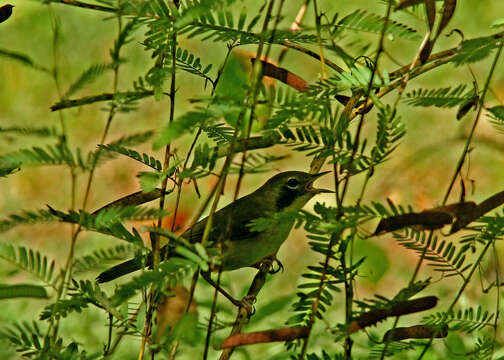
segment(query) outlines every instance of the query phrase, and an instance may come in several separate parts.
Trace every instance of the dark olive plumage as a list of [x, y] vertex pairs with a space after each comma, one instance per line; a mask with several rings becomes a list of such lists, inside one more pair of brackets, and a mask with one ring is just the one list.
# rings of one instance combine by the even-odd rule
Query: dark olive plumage
[[[259, 232], [251, 231], [247, 225], [254, 219], [266, 216], [270, 213], [299, 210], [315, 195], [322, 192], [330, 192], [329, 190], [315, 189], [312, 185], [315, 180], [325, 173], [313, 174], [296, 171], [289, 171], [275, 175], [254, 192], [239, 199], [221, 209], [214, 214], [208, 241], [208, 246], [214, 246], [218, 241], [222, 242], [222, 260], [221, 265], [223, 270], [232, 270], [254, 265], [266, 257], [275, 254], [287, 237], [293, 225], [293, 222], [284, 222], [272, 228]], [[137, 258], [115, 266], [99, 275], [97, 279], [101, 282], [106, 282], [141, 268], [143, 262]], [[190, 242], [197, 242], [201, 241], [207, 221], [205, 217], [181, 235]], [[165, 246], [162, 250], [162, 258], [166, 259], [173, 255], [173, 250]], [[147, 266], [152, 266], [152, 260], [150, 255], [144, 262]]]

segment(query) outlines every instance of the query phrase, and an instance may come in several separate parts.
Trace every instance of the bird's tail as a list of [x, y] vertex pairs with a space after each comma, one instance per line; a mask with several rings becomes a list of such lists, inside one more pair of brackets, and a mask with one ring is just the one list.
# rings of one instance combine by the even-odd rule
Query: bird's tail
[[[100, 283], [108, 282], [133, 272], [141, 269], [145, 267], [152, 268], [153, 260], [152, 252], [143, 258], [141, 257], [137, 257], [114, 266], [98, 275], [97, 280]], [[169, 247], [165, 245], [160, 250], [160, 260], [166, 260], [174, 255], [174, 249]]]
[[117, 265], [103, 272], [98, 275], [97, 280], [100, 283], [108, 282], [125, 275], [135, 271], [139, 270], [145, 266], [145, 264], [143, 264], [141, 259], [136, 258], [124, 262]]

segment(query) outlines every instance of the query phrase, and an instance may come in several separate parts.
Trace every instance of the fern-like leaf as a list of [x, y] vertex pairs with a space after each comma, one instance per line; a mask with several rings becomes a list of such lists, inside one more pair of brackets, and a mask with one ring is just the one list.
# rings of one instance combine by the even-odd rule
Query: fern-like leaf
[[123, 244], [109, 248], [97, 250], [89, 255], [82, 256], [75, 259], [73, 267], [74, 273], [78, 273], [103, 268], [104, 264], [115, 261], [123, 260], [132, 256], [138, 248], [132, 245], [126, 244]]
[[112, 304], [110, 300], [105, 293], [101, 291], [99, 285], [88, 280], [86, 281], [81, 280], [80, 282], [73, 280], [72, 284], [69, 288], [69, 295], [72, 297], [68, 299], [61, 299], [54, 303], [47, 305], [39, 317], [42, 321], [53, 317], [57, 318], [61, 317], [65, 317], [72, 312], [82, 312], [82, 310], [88, 307], [88, 304], [92, 304], [99, 308], [104, 309], [118, 319], [121, 320], [125, 317]]
[[4, 49], [0, 49], [0, 57], [5, 57], [18, 62], [23, 65], [31, 68], [37, 70], [50, 74], [51, 70], [41, 65], [36, 63], [27, 55], [21, 53], [8, 50]]
[[140, 24], [135, 18], [126, 24], [122, 29], [118, 37], [114, 42], [114, 47], [110, 51], [110, 55], [114, 64], [119, 64], [122, 60], [120, 57], [120, 52], [123, 46], [131, 42], [132, 40], [131, 36], [132, 32], [136, 30]]
[[504, 134], [504, 106], [495, 106], [486, 110], [490, 111], [489, 112], [490, 121], [496, 130], [501, 133]]
[[390, 79], [388, 73], [384, 68], [381, 73], [382, 76], [372, 76], [372, 70], [367, 67], [352, 67], [349, 72], [336, 73], [324, 81], [320, 81], [316, 84], [309, 87], [309, 92], [313, 94], [317, 94], [318, 97], [333, 97], [339, 94], [343, 91], [350, 89], [354, 91], [361, 90], [365, 90], [368, 88], [371, 78], [373, 78], [372, 88], [378, 88], [390, 84]]
[[[37, 355], [42, 355], [44, 350], [43, 345], [45, 342], [45, 338], [37, 322], [34, 321], [31, 323], [25, 321], [23, 322], [16, 322], [9, 327], [5, 327], [0, 330], [0, 337], [7, 340], [15, 347], [17, 352], [21, 354], [25, 354], [26, 356], [39, 358]], [[57, 340], [61, 342], [61, 339]]]
[[462, 42], [457, 51], [457, 54], [450, 60], [457, 66], [474, 63], [482, 60], [489, 56], [493, 50], [497, 48], [500, 44], [502, 40], [499, 36], [489, 36], [488, 37], [484, 37], [466, 40]]
[[[371, 13], [359, 9], [344, 17], [332, 26], [334, 26], [333, 34], [341, 34], [343, 30], [347, 30], [367, 32], [378, 34], [380, 34], [385, 24], [385, 18], [381, 16]], [[391, 38], [396, 37], [411, 40], [418, 40], [420, 37], [415, 30], [408, 26], [392, 20], [387, 21], [386, 34]]]
[[14, 126], [12, 127], [0, 127], [0, 133], [4, 133], [8, 134], [10, 133], [18, 135], [28, 136], [47, 137], [57, 137], [59, 134], [55, 127], [22, 127]]
[[79, 77], [79, 78], [72, 83], [69, 88], [63, 96], [63, 98], [67, 98], [74, 94], [81, 89], [87, 85], [90, 84], [96, 80], [107, 70], [112, 68], [110, 64], [93, 64], [86, 69]]
[[219, 145], [230, 142], [233, 136], [234, 130], [232, 127], [227, 126], [223, 123], [219, 123], [206, 126], [202, 126], [201, 129], [206, 133], [208, 137], [214, 141]]
[[225, 10], [223, 11], [216, 11], [215, 15], [211, 12], [206, 13], [180, 30], [178, 34], [185, 34], [189, 39], [198, 36], [204, 36], [203, 40], [209, 40], [225, 42], [235, 42], [241, 45], [258, 43], [262, 38], [267, 43], [282, 43], [286, 41], [293, 43], [316, 43], [316, 36], [287, 30], [276, 30], [274, 33], [270, 30], [259, 34], [252, 31], [262, 15], [263, 14], [256, 15], [247, 25], [246, 12], [241, 13], [238, 21], [236, 23], [230, 11]]
[[0, 221], [0, 233], [7, 231], [14, 227], [21, 225], [29, 224], [44, 223], [54, 221], [58, 221], [50, 211], [43, 209], [35, 211], [25, 211], [19, 214], [13, 214], [9, 215], [6, 219]]
[[451, 108], [462, 104], [474, 97], [474, 91], [470, 90], [466, 91], [467, 85], [462, 84], [454, 88], [449, 87], [436, 89], [420, 89], [414, 90], [406, 94], [406, 103], [413, 106], [424, 107], [433, 106], [443, 108]]
[[54, 260], [50, 260], [44, 255], [37, 251], [23, 247], [15, 247], [9, 244], [0, 243], [0, 258], [29, 273], [41, 280], [48, 285], [52, 285], [55, 264]]
[[[441, 273], [443, 277], [459, 276], [465, 281], [465, 272], [470, 268], [472, 264], [465, 264], [467, 252], [471, 249], [469, 245], [465, 245], [458, 249], [452, 242], [445, 240], [438, 241], [438, 237], [434, 236], [431, 241], [431, 243], [425, 254], [425, 259], [434, 270]], [[424, 232], [418, 232], [409, 229], [405, 229], [403, 234], [394, 233], [394, 238], [400, 245], [421, 255], [424, 251], [428, 235]]]
[[82, 170], [88, 170], [87, 163], [82, 157], [79, 148], [74, 154], [63, 142], [55, 145], [49, 145], [44, 148], [38, 147], [34, 147], [30, 149], [23, 149], [0, 156], [0, 169], [11, 169], [24, 166], [59, 165], [65, 164], [74, 168], [79, 168]]
[[[212, 63], [204, 67], [202, 66], [200, 58], [188, 52], [188, 50], [178, 48], [176, 52], [176, 60], [177, 64], [176, 68], [185, 71], [189, 73], [200, 77], [209, 82], [213, 84], [214, 83], [213, 79], [208, 76], [208, 74], [212, 67]], [[171, 71], [170, 65], [169, 67], [168, 65], [167, 70]]]
[[418, 347], [425, 346], [425, 343], [410, 341], [411, 342], [399, 341], [389, 342], [385, 344], [382, 344], [380, 339], [373, 335], [369, 355], [369, 359], [381, 359], [384, 353], [386, 357], [395, 358], [408, 358], [404, 353], [405, 352], [414, 350]]
[[474, 350], [470, 352], [471, 355], [470, 360], [491, 360], [494, 350], [495, 344], [495, 340], [486, 336], [477, 338]]
[[481, 306], [479, 306], [475, 309], [471, 307], [455, 312], [452, 311], [448, 312], [438, 312], [423, 318], [422, 322], [429, 326], [439, 326], [448, 325], [450, 330], [455, 331], [462, 331], [466, 333], [471, 333], [475, 331], [480, 330], [485, 326], [489, 326], [495, 314], [483, 310]]
[[[264, 100], [272, 104], [274, 112], [264, 127], [265, 130], [272, 130], [283, 125], [287, 125], [291, 120], [305, 121], [312, 120], [322, 124], [329, 117], [330, 101], [330, 97], [324, 92], [324, 85], [321, 83], [310, 88], [308, 92], [301, 93], [292, 91], [283, 87], [271, 88], [268, 95], [264, 96]], [[327, 86], [328, 90], [331, 87]]]
[[145, 153], [141, 155], [135, 150], [131, 149], [118, 145], [112, 144], [106, 145], [99, 145], [99, 148], [106, 151], [115, 152], [124, 155], [140, 162], [145, 165], [149, 166], [155, 170], [160, 171], [162, 170], [162, 166], [161, 162], [152, 156]]
[[50, 208], [51, 213], [61, 221], [75, 224], [79, 224], [83, 228], [92, 231], [96, 231], [105, 234], [124, 240], [139, 246], [143, 247], [143, 240], [134, 227], [132, 233], [128, 231], [121, 222], [125, 220], [133, 220], [140, 221], [157, 219], [161, 216], [165, 216], [167, 212], [157, 209], [153, 209], [130, 206], [118, 206], [105, 209], [95, 214], [91, 214], [82, 210], [78, 212], [72, 210], [68, 213], [66, 213]]
[[88, 307], [90, 300], [83, 297], [78, 297], [77, 296], [67, 299], [61, 299], [56, 303], [47, 305], [40, 315], [40, 320], [46, 320], [52, 317], [58, 319], [61, 317], [65, 318], [68, 314], [72, 312], [76, 312], [81, 313], [83, 309]]
[[140, 275], [135, 277], [128, 282], [120, 285], [116, 290], [111, 299], [112, 304], [115, 306], [119, 305], [152, 284], [163, 284], [168, 278], [178, 283], [183, 278], [192, 273], [197, 268], [197, 264], [189, 260], [181, 258], [174, 258], [161, 263], [156, 271], [153, 270], [145, 271]]
[[406, 129], [405, 125], [391, 108], [388, 105], [380, 108], [378, 114], [378, 119], [376, 143], [371, 151], [371, 155], [373, 159], [374, 165], [387, 160], [389, 156], [399, 144], [399, 142], [406, 133]]
[[[154, 131], [146, 131], [146, 132], [131, 134], [133, 135], [124, 136], [104, 146], [116, 149], [137, 145], [144, 143], [151, 139], [154, 134]], [[99, 146], [98, 149], [94, 151], [88, 152], [88, 167], [92, 167], [102, 165], [105, 161], [113, 159], [122, 152], [116, 151], [103, 151]], [[149, 163], [151, 160], [149, 157]], [[124, 151], [127, 153], [127, 150]]]

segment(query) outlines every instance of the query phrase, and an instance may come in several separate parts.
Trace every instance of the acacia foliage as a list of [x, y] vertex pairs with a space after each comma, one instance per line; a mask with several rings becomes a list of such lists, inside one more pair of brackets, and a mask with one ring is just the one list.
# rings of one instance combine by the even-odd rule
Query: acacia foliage
[[[327, 163], [335, 175], [335, 201], [295, 213], [268, 214], [248, 225], [252, 231], [262, 231], [288, 220], [303, 228], [316, 260], [300, 276], [297, 294], [256, 305], [267, 315], [291, 305], [288, 316], [277, 321], [303, 330], [299, 338], [288, 337], [284, 358], [337, 359], [367, 354], [372, 358], [416, 356], [425, 351], [441, 352], [435, 334], [448, 333], [472, 341], [474, 350], [466, 354], [488, 359], [499, 349], [498, 300], [490, 310], [476, 304], [458, 305], [458, 301], [504, 233], [503, 216], [482, 211], [476, 219], [463, 212], [450, 217], [465, 220], [467, 233], [447, 237], [441, 226], [432, 227], [434, 213], [424, 210], [420, 223], [405, 223], [393, 230], [393, 238], [407, 251], [419, 256], [418, 272], [390, 299], [378, 293], [371, 299], [362, 299], [354, 292], [370, 259], [352, 254], [357, 241], [375, 241], [379, 232], [369, 235], [369, 224], [378, 219], [404, 219], [414, 212], [412, 206], [401, 206], [387, 200], [363, 197], [372, 177], [390, 177], [380, 170], [406, 139], [409, 107], [458, 108], [458, 120], [477, 108], [475, 124], [485, 108], [494, 127], [502, 132], [504, 120], [502, 106], [491, 104], [487, 92], [503, 45], [503, 34], [497, 26], [493, 33], [461, 41], [458, 45], [433, 54], [433, 47], [450, 22], [457, 5], [455, 1], [388, 1], [382, 8], [385, 15], [359, 9], [341, 15], [331, 5], [323, 12], [310, 5], [317, 16], [293, 32], [279, 5], [270, 0], [251, 10], [234, 0], [137, 1], [129, 0], [101, 0], [98, 5], [85, 2], [65, 2], [66, 6], [76, 6], [94, 11], [98, 22], [104, 14], [120, 24], [107, 60], [91, 63], [67, 85], [51, 108], [52, 112], [101, 104], [108, 117], [105, 134], [97, 134], [91, 152], [71, 143], [72, 125], [68, 120], [58, 127], [14, 126], [0, 128], [1, 136], [42, 137], [50, 143], [13, 149], [0, 155], [0, 176], [23, 177], [26, 167], [58, 165], [68, 167], [72, 184], [83, 193], [84, 203], [67, 211], [57, 210], [47, 198], [48, 208], [4, 214], [0, 229], [4, 233], [18, 226], [57, 222], [73, 224], [68, 257], [60, 265], [34, 246], [18, 246], [8, 243], [0, 247], [0, 258], [36, 278], [29, 284], [1, 285], [0, 298], [48, 298], [41, 313], [5, 326], [0, 333], [21, 356], [29, 358], [86, 359], [104, 358], [116, 354], [123, 337], [142, 337], [142, 346], [155, 357], [175, 353], [176, 349], [208, 351], [208, 339], [219, 337], [218, 330], [229, 330], [231, 317], [211, 304], [200, 304], [205, 315], [196, 323], [190, 311], [167, 328], [151, 320], [163, 317], [161, 307], [180, 285], [187, 285], [198, 271], [211, 269], [219, 260], [218, 252], [199, 244], [188, 244], [170, 229], [159, 227], [168, 211], [143, 205], [161, 197], [184, 197], [189, 179], [199, 195], [198, 183], [217, 175], [221, 180], [228, 174], [251, 177], [253, 173], [269, 172], [294, 152], [301, 153], [307, 168], [316, 173]], [[391, 341], [377, 338], [393, 325], [379, 324], [387, 318], [410, 313], [401, 308], [413, 297], [455, 277], [462, 282], [457, 293], [446, 295], [442, 306], [423, 317], [421, 328], [432, 336]], [[178, 256], [127, 279], [111, 291], [79, 275], [103, 269], [103, 263], [134, 257], [143, 262], [150, 251], [140, 233], [149, 233], [153, 244], [161, 238], [169, 240]], [[137, 174], [140, 191], [119, 199], [110, 198], [107, 205], [91, 213], [86, 202], [93, 183], [105, 183], [104, 176], [94, 172], [104, 163], [121, 157], [143, 168]], [[135, 113], [148, 101], [163, 102], [170, 110], [163, 128], [154, 131], [146, 124], [142, 132], [124, 135], [113, 141], [103, 141], [119, 113]], [[463, 67], [491, 59], [495, 61], [473, 86], [458, 83], [455, 71], [452, 86], [409, 89], [417, 77], [436, 68]], [[58, 325], [92, 309], [109, 321], [101, 343], [78, 343]], [[320, 63], [320, 78], [305, 86], [298, 86], [305, 76], [270, 60], [281, 48]], [[145, 50], [153, 60], [126, 87], [118, 86], [119, 69], [129, 66], [124, 46]], [[417, 47], [409, 65], [401, 68], [382, 60], [389, 41], [414, 43]], [[261, 62], [254, 61], [248, 74], [234, 53], [245, 45], [254, 45], [252, 60], [269, 55], [269, 76], [277, 80], [275, 87], [263, 84]], [[58, 83], [58, 64], [50, 70], [31, 56], [9, 49], [0, 49], [0, 56], [50, 76]], [[81, 254], [75, 244], [83, 232], [100, 233], [110, 246], [101, 245], [89, 254]], [[183, 100], [177, 91], [190, 76], [201, 79], [201, 92]], [[218, 48], [225, 54], [218, 62], [197, 48], [185, 48], [188, 39]], [[112, 91], [84, 94], [83, 90], [112, 73]], [[424, 28], [396, 20], [402, 12], [419, 17], [430, 31], [424, 39]], [[427, 266], [439, 274], [436, 279], [417, 280]], [[500, 293], [499, 270], [497, 263], [495, 280], [485, 290]], [[458, 177], [472, 140], [471, 133], [454, 176]], [[263, 325], [268, 317], [258, 312], [250, 321]], [[494, 195], [491, 210], [502, 206], [504, 198]], [[58, 21], [54, 24], [54, 48], [58, 47]], [[379, 327], [366, 335], [360, 330], [372, 324]], [[87, 179], [88, 186], [77, 187], [76, 177]], [[198, 290], [184, 298], [190, 310], [190, 297], [199, 296]], [[143, 226], [137, 222], [158, 221], [158, 226]], [[362, 194], [355, 199], [348, 198], [350, 190]], [[54, 6], [61, 1], [49, 0], [40, 4]], [[263, 297], [260, 287], [254, 287], [254, 296]], [[282, 146], [287, 155], [277, 153], [275, 146]], [[344, 309], [344, 314], [333, 311], [337, 304]], [[398, 328], [391, 332], [414, 334]], [[148, 143], [148, 151], [135, 148]], [[115, 247], [111, 239], [125, 242]], [[189, 109], [181, 107], [188, 99]]]

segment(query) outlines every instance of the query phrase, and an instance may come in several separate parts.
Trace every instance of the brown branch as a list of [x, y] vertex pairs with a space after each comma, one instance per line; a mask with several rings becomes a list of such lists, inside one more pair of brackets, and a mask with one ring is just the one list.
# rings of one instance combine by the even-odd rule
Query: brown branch
[[226, 339], [225, 339], [221, 345], [221, 349], [268, 342], [273, 342], [288, 341], [306, 337], [308, 334], [309, 328], [305, 326], [297, 326], [299, 327], [284, 328], [265, 331], [246, 333], [241, 333], [230, 336]]

